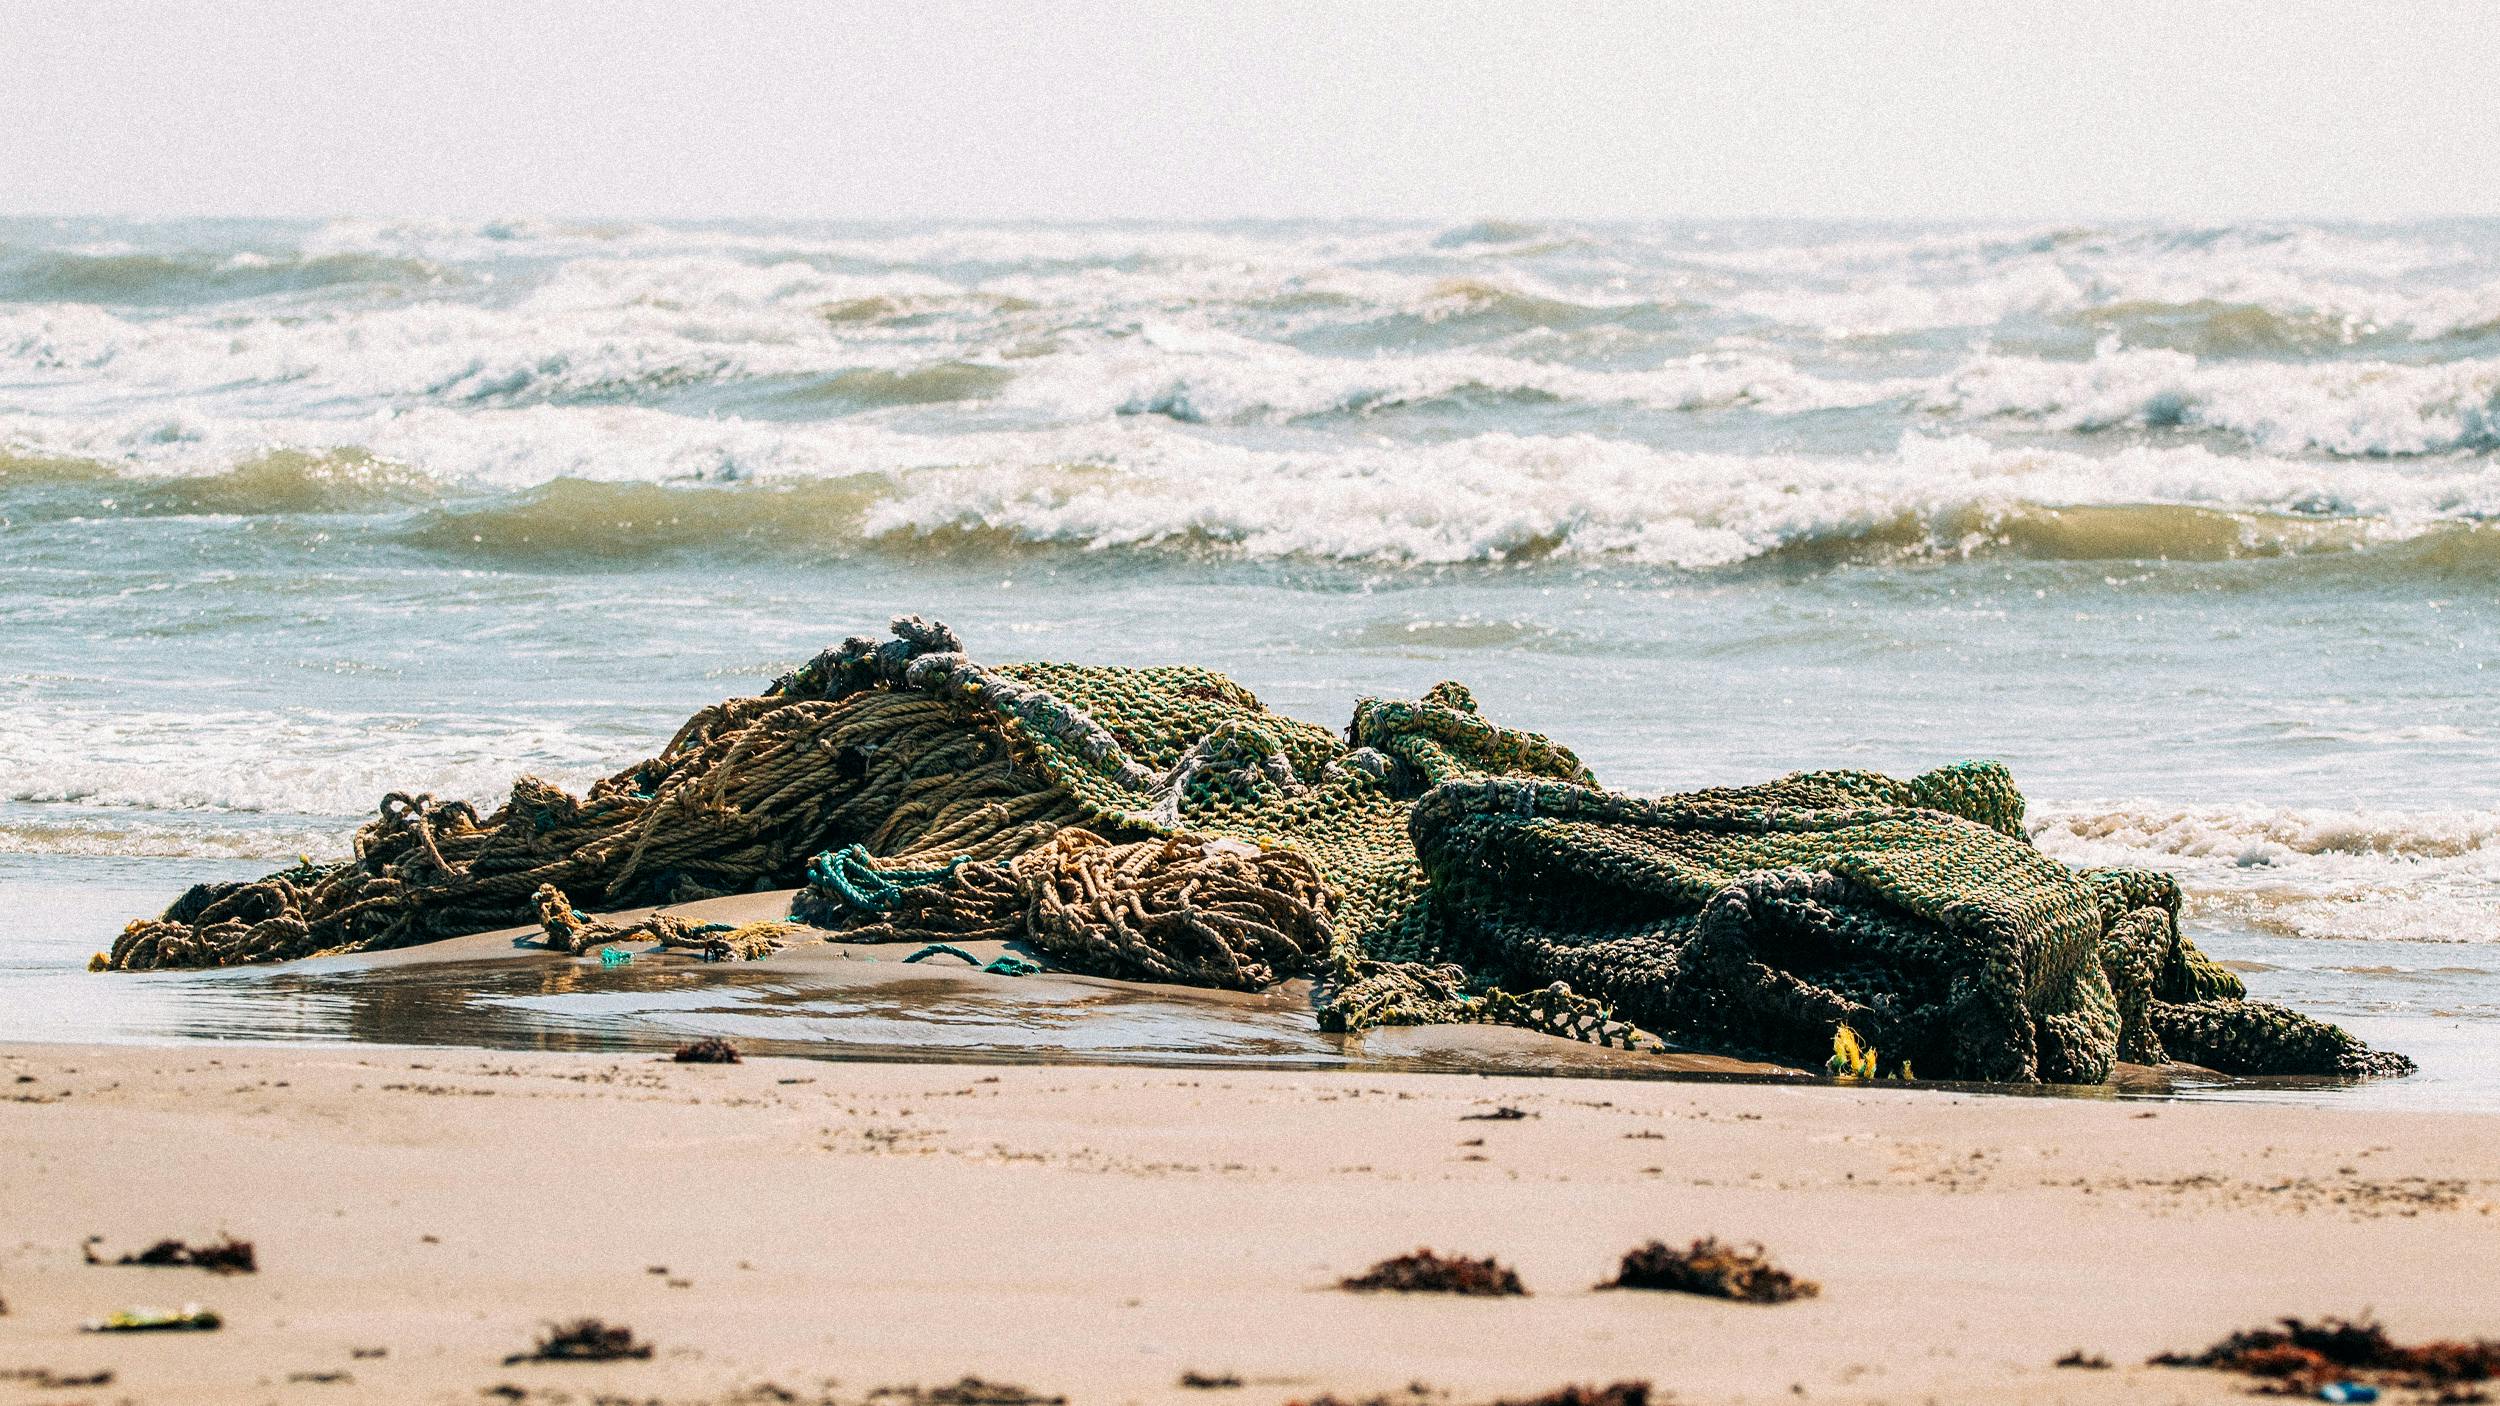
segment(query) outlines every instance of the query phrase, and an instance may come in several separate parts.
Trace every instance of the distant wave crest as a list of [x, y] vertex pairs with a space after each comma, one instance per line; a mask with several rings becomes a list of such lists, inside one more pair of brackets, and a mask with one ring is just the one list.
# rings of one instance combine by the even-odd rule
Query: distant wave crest
[[[822, 555], [930, 549], [1132, 551], [1433, 567], [1540, 559], [1706, 570], [1748, 565], [2011, 556], [2073, 561], [2339, 559], [2395, 571], [2478, 572], [2500, 563], [2500, 480], [2483, 461], [2343, 463], [2137, 446], [2100, 454], [1994, 446], [1976, 438], [1908, 436], [1892, 453], [1847, 456], [1668, 452], [1602, 436], [1488, 434], [1424, 445], [1341, 444], [1286, 451], [1216, 443], [1177, 427], [1124, 421], [1080, 430], [922, 436], [845, 424], [783, 428], [610, 408], [537, 409], [390, 421], [363, 444], [313, 444], [304, 450], [250, 451], [266, 426], [189, 426], [196, 439], [148, 444], [154, 461], [99, 472], [95, 443], [0, 459], [0, 510], [20, 516], [330, 514], [352, 518], [336, 531], [462, 555], [630, 559], [677, 550]], [[155, 437], [143, 420], [116, 441], [128, 447]]]

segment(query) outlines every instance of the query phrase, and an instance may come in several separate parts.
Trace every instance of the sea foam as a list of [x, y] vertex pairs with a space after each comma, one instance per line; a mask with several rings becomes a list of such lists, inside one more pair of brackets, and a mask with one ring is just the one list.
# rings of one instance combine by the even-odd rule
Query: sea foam
[[2302, 938], [2441, 943], [2500, 943], [2500, 811], [2467, 809], [2303, 808], [2244, 803], [2194, 806], [2140, 802], [2130, 804], [2045, 807], [2031, 819], [2032, 838], [2045, 852], [2076, 867], [2146, 867], [2175, 872], [2196, 896], [2200, 913], [2245, 922], [2265, 931]]

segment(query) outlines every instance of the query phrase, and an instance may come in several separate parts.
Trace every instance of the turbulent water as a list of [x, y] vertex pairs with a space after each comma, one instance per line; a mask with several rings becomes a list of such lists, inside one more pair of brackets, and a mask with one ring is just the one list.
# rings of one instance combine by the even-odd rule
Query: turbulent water
[[[982, 657], [1207, 662], [1303, 717], [1341, 723], [1355, 698], [1465, 679], [1496, 718], [1556, 734], [1619, 788], [1678, 789], [1828, 765], [1914, 771], [1968, 755], [2005, 758], [2032, 798], [2036, 840], [2071, 862], [2153, 864], [2182, 874], [2211, 947], [2251, 968], [2253, 984], [2419, 1053], [2461, 1090], [2500, 1015], [2500, 224], [2002, 227], [1268, 224], [1070, 227], [0, 221], [0, 882], [159, 901], [186, 879], [332, 852], [385, 790], [492, 798], [521, 770], [576, 784], [649, 753], [685, 713], [906, 609], [947, 618]], [[0, 966], [43, 967], [102, 943], [125, 915], [98, 902], [0, 949]]]

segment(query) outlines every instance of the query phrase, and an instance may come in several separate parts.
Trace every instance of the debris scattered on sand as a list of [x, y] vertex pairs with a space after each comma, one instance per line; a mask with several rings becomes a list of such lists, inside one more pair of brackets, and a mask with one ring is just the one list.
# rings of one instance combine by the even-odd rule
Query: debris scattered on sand
[[62, 1373], [42, 1368], [23, 1368], [0, 1373], [0, 1381], [20, 1382], [38, 1390], [53, 1390], [83, 1387], [100, 1387], [110, 1385], [115, 1379], [115, 1373], [109, 1368], [83, 1374]]
[[196, 1304], [187, 1304], [179, 1310], [136, 1308], [119, 1311], [101, 1319], [91, 1320], [82, 1325], [85, 1332], [216, 1331], [222, 1327], [222, 1318]]
[[1794, 1276], [1765, 1260], [1760, 1244], [1744, 1250], [1707, 1236], [1679, 1252], [1656, 1240], [1624, 1254], [1616, 1279], [1597, 1286], [1601, 1288], [1668, 1290], [1763, 1304], [1776, 1304], [1819, 1295], [1820, 1285]]
[[1412, 1382], [1402, 1394], [1381, 1393], [1368, 1397], [1349, 1400], [1328, 1394], [1305, 1400], [1299, 1399], [1288, 1402], [1286, 1406], [1417, 1406], [1422, 1402], [1434, 1400], [1444, 1395], [1421, 1382]]
[[584, 1318], [563, 1324], [551, 1324], [533, 1349], [504, 1358], [505, 1366], [528, 1362], [603, 1361], [650, 1358], [655, 1350], [651, 1344], [637, 1340], [630, 1327], [611, 1325], [595, 1318]]
[[93, 1265], [202, 1268], [218, 1274], [257, 1273], [254, 1243], [229, 1238], [220, 1242], [194, 1247], [179, 1239], [163, 1239], [139, 1252], [125, 1254], [108, 1262], [94, 1252], [102, 1237], [91, 1237], [81, 1246], [86, 1262]]
[[1460, 1121], [1517, 1121], [1526, 1119], [1533, 1116], [1523, 1110], [1512, 1106], [1504, 1105], [1487, 1112], [1473, 1113], [1460, 1116]]
[[990, 1382], [968, 1374], [953, 1383], [931, 1388], [918, 1386], [880, 1387], [869, 1394], [869, 1401], [894, 1400], [909, 1402], [917, 1406], [1066, 1406], [1067, 1398], [1062, 1395], [1044, 1395], [1014, 1384]]
[[2500, 1340], [2443, 1340], [2414, 1345], [2395, 1344], [2378, 1323], [2365, 1316], [2358, 1320], [2327, 1318], [2313, 1325], [2297, 1318], [2281, 1318], [2279, 1327], [2238, 1331], [2196, 1354], [2166, 1353], [2151, 1359], [2151, 1365], [2211, 1368], [2270, 1379], [2288, 1393], [2308, 1394], [2348, 1382], [2424, 1390], [2500, 1379]]
[[678, 1047], [671, 1058], [677, 1063], [736, 1064], [743, 1061], [738, 1049], [725, 1038], [707, 1037]]
[[[1496, 1400], [1488, 1406], [1649, 1406], [1652, 1384], [1645, 1380], [1620, 1381], [1601, 1388], [1573, 1384], [1533, 1397]], [[1306, 1401], [1296, 1401], [1289, 1406], [1411, 1406], [1443, 1395], [1419, 1382], [1410, 1384], [1403, 1395], [1381, 1394], [1351, 1402], [1328, 1394]]]
[[1507, 1399], [1497, 1402], [1494, 1406], [1648, 1406], [1651, 1384], [1645, 1380], [1615, 1382], [1601, 1389], [1577, 1385], [1569, 1385], [1533, 1398]]
[[1411, 1254], [1381, 1260], [1362, 1275], [1343, 1279], [1340, 1287], [1352, 1291], [1431, 1292], [1481, 1296], [1523, 1296], [1527, 1293], [1515, 1272], [1491, 1258], [1441, 1257], [1426, 1247]]
[[1243, 1379], [1236, 1374], [1228, 1373], [1210, 1375], [1193, 1370], [1183, 1372], [1179, 1379], [1179, 1385], [1186, 1388], [1206, 1390], [1239, 1388], [1244, 1385]]
[[2055, 1361], [2056, 1367], [2090, 1370], [2109, 1370], [2112, 1365], [2107, 1357], [2097, 1354], [2089, 1354], [2078, 1348]]

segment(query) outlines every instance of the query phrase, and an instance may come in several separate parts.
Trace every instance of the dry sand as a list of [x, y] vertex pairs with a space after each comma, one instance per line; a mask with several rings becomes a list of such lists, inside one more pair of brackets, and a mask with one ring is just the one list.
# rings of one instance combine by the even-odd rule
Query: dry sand
[[[1426, 1387], [1455, 1404], [1640, 1377], [1681, 1401], [2242, 1401], [2243, 1384], [2212, 1374], [2126, 1365], [2280, 1315], [2376, 1312], [2404, 1336], [2500, 1333], [2487, 1288], [2500, 1236], [2500, 1122], [2484, 1116], [1981, 1095], [1949, 1091], [1366, 1073], [1224, 1072], [753, 1060], [733, 1067], [581, 1055], [343, 1049], [0, 1047], [0, 1398], [55, 1402], [866, 1400], [878, 1387], [939, 1386], [970, 1374], [1084, 1402], [1247, 1406]], [[1759, 1241], [1823, 1295], [1777, 1308], [1591, 1288], [1634, 1243], [1707, 1234]], [[1334, 1281], [1415, 1246], [1498, 1257], [1518, 1268], [1533, 1296], [1498, 1300], [1348, 1295]], [[588, 1314], [628, 1325], [658, 1348], [647, 1362], [503, 1365], [547, 1320]], [[80, 1243], [101, 1235], [106, 1253], [227, 1233], [256, 1242], [259, 1274], [87, 1266]], [[193, 1301], [225, 1316], [217, 1334], [83, 1335], [80, 1321], [125, 1306]], [[109, 1385], [47, 1388], [25, 1373], [104, 1371]], [[2051, 1365], [2076, 1347], [2122, 1364], [2097, 1373]], [[1237, 1389], [1183, 1388], [1190, 1371], [1243, 1378]]]

